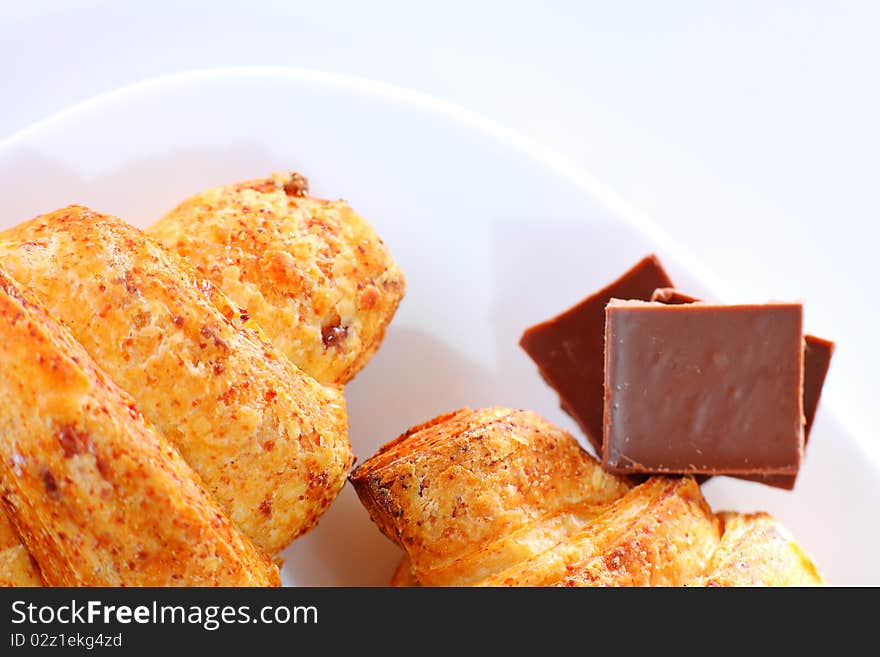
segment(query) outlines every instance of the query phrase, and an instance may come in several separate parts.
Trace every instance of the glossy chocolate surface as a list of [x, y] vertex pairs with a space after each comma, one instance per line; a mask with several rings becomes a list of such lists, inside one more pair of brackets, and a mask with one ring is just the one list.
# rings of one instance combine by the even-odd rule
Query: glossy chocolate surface
[[616, 472], [711, 474], [797, 474], [803, 443], [803, 355], [801, 303], [727, 306], [699, 303], [678, 305], [612, 300], [606, 308], [605, 398], [603, 465]]
[[[807, 334], [804, 338], [804, 386], [803, 405], [805, 421], [804, 433], [806, 446], [809, 437], [835, 346], [833, 342], [819, 337]], [[779, 488], [791, 490], [795, 487], [796, 475], [776, 474], [757, 474], [755, 475], [741, 475], [739, 478], [755, 481]], [[682, 304], [699, 302], [699, 299], [674, 288], [659, 288], [651, 295], [651, 300], [669, 304]]]

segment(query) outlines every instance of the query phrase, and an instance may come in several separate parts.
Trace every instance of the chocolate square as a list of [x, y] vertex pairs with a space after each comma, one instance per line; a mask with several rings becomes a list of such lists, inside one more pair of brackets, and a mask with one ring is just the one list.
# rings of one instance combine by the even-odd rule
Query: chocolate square
[[[804, 431], [804, 441], [806, 447], [835, 346], [833, 342], [807, 333], [804, 337], [804, 382], [803, 405], [805, 422]], [[796, 482], [796, 475], [774, 474], [760, 474], [756, 475], [742, 475], [737, 477], [792, 491]], [[674, 288], [659, 288], [651, 295], [651, 300], [669, 304], [683, 304], [699, 302], [699, 299]], [[702, 477], [703, 482], [709, 477]]]
[[655, 288], [672, 287], [672, 282], [655, 255], [648, 255], [616, 280], [563, 313], [527, 329], [520, 340], [520, 344], [538, 366], [542, 376], [559, 395], [562, 409], [575, 419], [598, 453], [602, 445], [604, 368], [605, 306], [613, 297], [648, 300]]
[[803, 368], [802, 307], [801, 303], [727, 306], [702, 303], [678, 305], [612, 300], [606, 308], [605, 397], [603, 463], [608, 470], [625, 473], [737, 474], [797, 474], [803, 447]]

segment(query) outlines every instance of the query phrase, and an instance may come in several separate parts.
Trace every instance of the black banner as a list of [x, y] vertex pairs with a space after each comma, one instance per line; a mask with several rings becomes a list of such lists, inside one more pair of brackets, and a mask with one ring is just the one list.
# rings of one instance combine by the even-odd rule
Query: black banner
[[[288, 588], [276, 589], [0, 589], [0, 655], [13, 655], [34, 650], [97, 652], [108, 650], [124, 655], [186, 647], [257, 654], [283, 647], [329, 650], [333, 654], [342, 649], [400, 653], [462, 648], [462, 640], [471, 648], [476, 641], [495, 647], [537, 645], [544, 647], [577, 643], [586, 651], [600, 638], [605, 645], [655, 637], [660, 643], [694, 638], [700, 634], [724, 632], [779, 635], [781, 617], [826, 604], [820, 600], [821, 590], [764, 591], [704, 590], [466, 589], [376, 589]], [[793, 624], [787, 632], [800, 633], [806, 628]]]

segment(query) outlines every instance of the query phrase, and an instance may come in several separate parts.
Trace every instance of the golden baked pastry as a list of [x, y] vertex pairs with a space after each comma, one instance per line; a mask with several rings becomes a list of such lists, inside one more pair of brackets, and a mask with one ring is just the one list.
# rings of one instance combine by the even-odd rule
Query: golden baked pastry
[[413, 571], [411, 562], [406, 554], [398, 564], [392, 576], [390, 583], [392, 587], [415, 587], [422, 586]]
[[[43, 582], [36, 567], [14, 528], [0, 501], [0, 587], [23, 586], [42, 586]], [[0, 315], [0, 321], [4, 320]]]
[[495, 586], [683, 586], [701, 574], [720, 539], [719, 524], [701, 495], [699, 487], [692, 478], [653, 477], [610, 505], [594, 518], [542, 553], [486, 578], [481, 584]]
[[123, 221], [76, 205], [25, 222], [0, 234], [0, 265], [30, 290], [62, 321], [102, 369], [135, 399], [143, 413], [178, 450], [228, 512], [234, 523], [270, 555], [313, 526], [341, 489], [352, 461], [343, 396], [338, 388], [323, 386], [292, 364], [269, 343], [256, 325], [187, 263]]
[[407, 551], [417, 578], [423, 585], [468, 585], [546, 549], [591, 518], [606, 504], [623, 495], [630, 488], [624, 479], [605, 473], [574, 441], [533, 413], [494, 408], [477, 411], [462, 410], [416, 427], [386, 446], [352, 473], [351, 480], [361, 500], [381, 530]]
[[308, 195], [305, 178], [298, 174], [276, 174], [272, 178], [248, 181], [210, 189], [190, 197], [146, 231], [165, 245], [190, 259], [199, 270], [260, 324], [277, 347], [302, 369], [323, 383], [344, 384], [351, 380], [376, 351], [404, 293], [405, 279], [374, 229], [344, 201], [323, 200]]
[[589, 586], [739, 584], [821, 584], [821, 577], [806, 556], [768, 516], [713, 515], [691, 477], [654, 477], [640, 484], [608, 473], [567, 434], [531, 412], [494, 408], [473, 411], [466, 408], [413, 428], [355, 469], [350, 478], [361, 500], [380, 529], [407, 553], [391, 580], [394, 585]]
[[822, 577], [809, 557], [796, 542], [787, 530], [766, 513], [744, 514], [724, 512], [718, 514], [723, 530], [722, 542], [715, 551], [705, 574], [696, 583], [705, 586], [808, 586], [822, 583]]
[[[29, 298], [6, 274], [0, 271], [0, 366], [4, 379], [0, 395], [0, 485], [13, 525], [50, 586], [278, 585], [278, 568], [237, 530], [173, 447], [146, 421], [133, 401], [100, 370], [72, 335]], [[7, 556], [18, 561], [12, 572], [23, 573], [23, 551], [16, 545]]]
[[0, 587], [39, 587], [45, 585], [24, 544], [19, 544], [0, 551]]

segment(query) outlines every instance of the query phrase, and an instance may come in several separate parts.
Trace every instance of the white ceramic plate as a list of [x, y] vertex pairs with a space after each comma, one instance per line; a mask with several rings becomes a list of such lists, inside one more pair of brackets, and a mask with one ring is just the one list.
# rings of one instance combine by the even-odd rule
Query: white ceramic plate
[[[524, 327], [558, 312], [615, 277], [644, 254], [657, 252], [679, 286], [710, 299], [719, 287], [667, 238], [584, 172], [482, 118], [428, 97], [368, 82], [293, 69], [259, 68], [201, 72], [148, 81], [97, 98], [32, 126], [0, 144], [0, 228], [70, 203], [82, 203], [145, 226], [190, 194], [206, 187], [290, 168], [307, 173], [316, 196], [344, 197], [376, 226], [408, 278], [408, 293], [378, 355], [347, 390], [352, 442], [361, 461], [411, 425], [461, 406], [503, 405], [533, 409], [577, 435], [577, 430], [517, 343]], [[879, 584], [877, 505], [880, 500], [880, 471], [826, 406], [818, 414], [806, 462], [794, 493], [720, 477], [704, 486], [715, 509], [770, 510], [786, 524], [815, 557], [829, 580], [837, 584]], [[400, 553], [373, 525], [348, 486], [317, 528], [285, 551], [284, 582], [306, 585], [386, 585]]]

